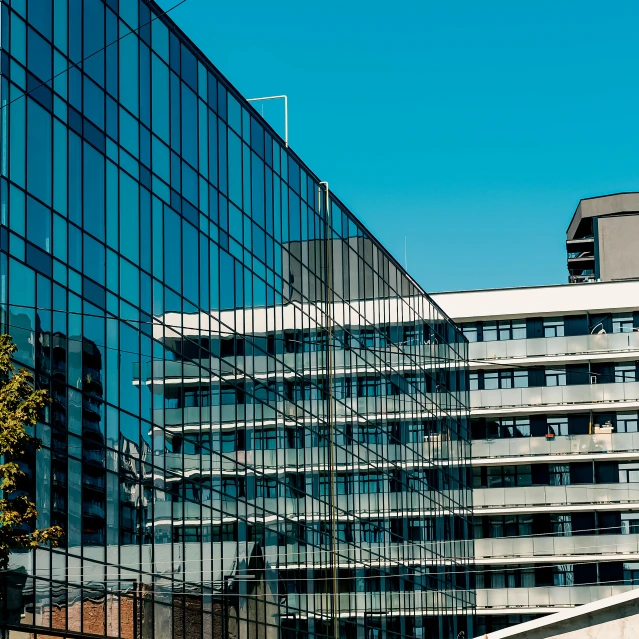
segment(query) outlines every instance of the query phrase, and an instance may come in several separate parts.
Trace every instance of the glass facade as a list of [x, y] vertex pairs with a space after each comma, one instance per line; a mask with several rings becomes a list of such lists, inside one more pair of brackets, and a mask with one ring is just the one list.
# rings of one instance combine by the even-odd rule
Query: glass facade
[[330, 191], [297, 157], [154, 3], [141, 0], [1, 0], [0, 329], [15, 337], [18, 364], [33, 370], [38, 387], [49, 389], [52, 401], [36, 430], [44, 445], [30, 465], [29, 486], [39, 510], [38, 526], [61, 525], [66, 533], [61, 548], [12, 555], [11, 570], [1, 577], [0, 628], [10, 636], [159, 638], [252, 637], [405, 637], [446, 639], [470, 634], [474, 597], [467, 567], [472, 562], [471, 488], [466, 338]]

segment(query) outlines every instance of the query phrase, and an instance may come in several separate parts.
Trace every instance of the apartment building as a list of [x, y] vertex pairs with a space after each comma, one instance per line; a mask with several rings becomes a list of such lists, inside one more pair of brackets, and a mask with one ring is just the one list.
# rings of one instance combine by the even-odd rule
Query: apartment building
[[477, 590], [476, 636], [544, 615], [626, 591], [639, 584], [639, 280], [442, 293], [433, 297], [456, 321], [469, 342], [475, 556], [475, 583]]

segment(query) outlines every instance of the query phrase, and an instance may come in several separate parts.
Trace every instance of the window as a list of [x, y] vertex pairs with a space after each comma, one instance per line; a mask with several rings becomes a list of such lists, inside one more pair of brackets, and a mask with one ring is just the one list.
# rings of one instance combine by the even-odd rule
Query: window
[[558, 565], [553, 567], [553, 586], [567, 586], [574, 585], [574, 570], [573, 565]]
[[413, 542], [422, 541], [431, 541], [434, 537], [434, 520], [430, 518], [426, 519], [408, 519], [408, 540]]
[[359, 443], [372, 445], [385, 443], [387, 439], [386, 434], [380, 427], [375, 424], [361, 424], [358, 429], [358, 441]]
[[486, 571], [477, 573], [477, 588], [509, 588], [534, 587], [535, 583], [535, 574], [534, 567], [524, 567], [517, 565], [504, 566], [497, 565], [484, 569]]
[[469, 342], [478, 342], [478, 329], [476, 324], [465, 324], [461, 326], [463, 334]]
[[511, 419], [505, 418], [500, 421], [499, 435], [501, 438], [520, 437], [530, 437], [530, 422], [528, 418], [523, 418]]
[[639, 534], [639, 513], [632, 512], [630, 513], [621, 513], [621, 524], [622, 534]]
[[635, 412], [636, 413], [617, 413], [617, 432], [624, 432], [628, 433], [633, 432], [638, 432], [639, 422], [639, 414]]
[[228, 453], [235, 452], [242, 448], [238, 445], [241, 443], [238, 438], [239, 432], [237, 433], [234, 431], [223, 431], [220, 435], [220, 447], [222, 453]]
[[[403, 344], [407, 346], [416, 345], [420, 345], [424, 343], [424, 333], [423, 326], [409, 325], [411, 326], [404, 326]], [[476, 334], [476, 327], [475, 332]]]
[[332, 530], [330, 522], [326, 521], [322, 521], [319, 525], [319, 541], [320, 545], [329, 547], [331, 544], [332, 534]]
[[566, 386], [566, 373], [565, 369], [546, 369], [545, 374], [546, 386]]
[[377, 473], [362, 473], [359, 478], [359, 490], [360, 494], [377, 494], [383, 492], [383, 479], [381, 474]]
[[213, 525], [211, 528], [211, 535], [212, 541], [218, 542], [223, 541], [237, 541], [237, 523], [231, 523], [229, 524]]
[[304, 496], [305, 482], [305, 478], [303, 474], [287, 474], [285, 477], [285, 496], [289, 498], [301, 498]]
[[367, 349], [384, 348], [387, 344], [387, 329], [381, 328], [379, 330], [375, 328], [367, 328], [363, 329], [360, 329], [359, 336], [359, 342], [362, 347]]
[[420, 422], [408, 422], [408, 443], [415, 444], [424, 441], [424, 425]]
[[[505, 516], [492, 516], [488, 518], [488, 537], [495, 538], [524, 536], [532, 534], [532, 515], [509, 515]], [[483, 525], [481, 534], [483, 535]]]
[[529, 464], [521, 465], [478, 467], [473, 468], [474, 487], [481, 487], [494, 488], [501, 487], [532, 486], [532, 480], [531, 466]]
[[544, 337], [560, 337], [564, 336], [564, 322], [563, 318], [544, 318], [543, 323]]
[[361, 527], [361, 541], [368, 543], [382, 543], [384, 540], [384, 530], [380, 521], [371, 521], [369, 522], [362, 522]]
[[547, 419], [547, 432], [556, 436], [568, 435], [568, 418], [563, 416], [549, 416]]
[[526, 320], [517, 320], [519, 321], [512, 320], [512, 339], [515, 340], [520, 339], [524, 339], [527, 337], [526, 324]]
[[291, 522], [286, 522], [282, 531], [283, 532], [278, 533], [278, 546], [285, 546], [288, 544], [292, 545], [297, 544], [305, 545], [306, 543], [305, 539], [306, 537], [304, 525]]
[[635, 483], [639, 482], [639, 463], [635, 462], [625, 462], [619, 464], [619, 483]]
[[612, 327], [613, 333], [618, 333], [633, 332], [633, 318], [632, 314], [628, 313], [629, 314], [613, 314], [612, 321]]
[[334, 398], [339, 400], [346, 399], [351, 397], [351, 393], [352, 383], [350, 377], [342, 377], [344, 378], [339, 378], [334, 381]]
[[526, 322], [523, 320], [500, 320], [498, 324], [499, 338], [500, 341], [507, 340], [522, 339], [526, 339]]
[[240, 404], [244, 403], [244, 395], [242, 390], [238, 387], [230, 385], [223, 384], [220, 388], [220, 398], [221, 404], [225, 405]]
[[358, 377], [358, 397], [376, 397], [379, 393], [380, 382], [379, 378], [371, 376]]
[[427, 477], [427, 471], [421, 470], [413, 470], [411, 471], [407, 471], [407, 482], [408, 490], [411, 491], [421, 492], [425, 490], [429, 489]]
[[[426, 385], [426, 380], [425, 375], [409, 374], [405, 374], [404, 379], [405, 383], [402, 384], [403, 390], [406, 394], [415, 394], [415, 392], [423, 393], [427, 392]], [[389, 394], [393, 394], [393, 393], [389, 391]]]
[[277, 449], [277, 429], [259, 429], [254, 432], [255, 438], [255, 450], [273, 450]]
[[570, 468], [569, 464], [560, 464], [562, 465], [551, 464], [549, 467], [549, 484], [553, 486], [570, 485]]
[[472, 372], [470, 373], [469, 374], [469, 390], [478, 390], [479, 388], [479, 374], [476, 372]]
[[571, 514], [551, 514], [550, 519], [551, 533], [563, 536], [571, 536], [572, 534]]
[[513, 388], [528, 388], [528, 370], [513, 370], [512, 372]]
[[636, 382], [636, 366], [633, 362], [632, 364], [615, 364], [615, 382]]
[[354, 490], [354, 486], [353, 475], [349, 473], [344, 474], [338, 474], [336, 477], [336, 491], [338, 495], [346, 495], [353, 494]]
[[483, 323], [483, 342], [492, 341], [497, 341], [498, 337], [497, 325], [495, 322]]
[[484, 389], [487, 390], [499, 389], [499, 374], [496, 370], [495, 372], [488, 372], [484, 373]]
[[353, 524], [349, 522], [337, 522], [337, 538], [338, 542], [345, 543], [351, 543], [353, 540]]
[[516, 369], [518, 370], [493, 371], [484, 373], [484, 386], [485, 390], [494, 389], [524, 388], [528, 387], [528, 370]]
[[277, 498], [277, 481], [274, 479], [262, 478], [258, 478], [256, 482], [256, 493], [258, 498], [262, 497], [265, 498]]
[[635, 562], [631, 563], [623, 563], [624, 579], [624, 584], [629, 585], [639, 585], [639, 563]]
[[[501, 320], [498, 322], [484, 322], [482, 328], [482, 336], [484, 342], [493, 341], [501, 341], [521, 339], [526, 339], [526, 320], [518, 319], [520, 320]], [[473, 336], [471, 327], [474, 327], [475, 334], [474, 335], [475, 339], [469, 339], [469, 341], [478, 341], [477, 328], [472, 323], [468, 325], [469, 334]], [[466, 336], [466, 331], [463, 327], [462, 329]]]

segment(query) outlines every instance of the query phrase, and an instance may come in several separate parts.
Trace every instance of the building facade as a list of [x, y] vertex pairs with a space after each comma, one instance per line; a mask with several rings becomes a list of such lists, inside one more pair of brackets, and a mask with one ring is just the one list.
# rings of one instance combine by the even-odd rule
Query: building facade
[[0, 629], [10, 637], [216, 638], [383, 637], [444, 639], [471, 634], [474, 597], [467, 568], [471, 557], [467, 340], [357, 220], [155, 4], [146, 0], [1, 0], [0, 5], [1, 58], [0, 257], [1, 330], [15, 337], [17, 364], [33, 371], [37, 386], [49, 390], [52, 400], [36, 430], [44, 445], [33, 459], [21, 460], [27, 476], [24, 488], [38, 504], [38, 527], [59, 524], [66, 532], [60, 548], [13, 554], [10, 571], [1, 576]]
[[475, 557], [474, 573], [477, 596], [476, 636], [580, 604], [585, 604], [634, 588], [639, 581], [639, 280], [447, 293], [435, 295], [435, 300], [455, 319], [469, 341]]

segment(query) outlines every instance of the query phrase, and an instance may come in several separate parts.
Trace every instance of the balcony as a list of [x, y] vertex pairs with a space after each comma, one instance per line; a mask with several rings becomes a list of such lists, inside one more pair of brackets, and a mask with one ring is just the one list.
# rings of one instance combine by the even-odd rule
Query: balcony
[[624, 554], [639, 556], [639, 534], [606, 534], [602, 535], [516, 537], [509, 538], [479, 539], [474, 541], [476, 562], [478, 565], [512, 563], [569, 563], [567, 557], [572, 561], [596, 561], [601, 555], [613, 555], [621, 561]]
[[621, 382], [617, 383], [572, 385], [566, 386], [516, 388], [488, 390], [475, 390], [470, 392], [470, 407], [474, 416], [497, 414], [501, 412], [512, 413], [523, 407], [542, 407], [546, 410], [565, 410], [571, 408], [581, 410], [587, 409], [585, 405], [591, 405], [595, 409], [614, 403], [619, 404], [618, 410], [631, 410], [639, 406], [639, 382]]
[[572, 607], [588, 603], [632, 590], [634, 586], [618, 585], [596, 585], [592, 586], [573, 586], [478, 589], [476, 593], [477, 613], [500, 610], [507, 614], [524, 614], [528, 611], [534, 613], [555, 612], [559, 609]]
[[601, 433], [599, 434], [559, 436], [549, 440], [543, 437], [533, 437], [475, 440], [472, 445], [473, 465], [497, 465], [505, 463], [505, 458], [535, 457], [534, 462], [542, 461], [539, 457], [622, 454], [630, 452], [639, 453], [639, 433]]
[[105, 518], [105, 509], [104, 505], [98, 502], [89, 502], [85, 501], [82, 506], [83, 514], [89, 517]]
[[[502, 359], [542, 358], [564, 359], [568, 356], [602, 353], [623, 353], [625, 359], [636, 358], [636, 353], [639, 353], [639, 332], [634, 331], [627, 333], [611, 333], [562, 337], [526, 339], [483, 342], [473, 342], [469, 344], [469, 360]], [[471, 364], [471, 368], [481, 368], [482, 364]]]
[[101, 491], [105, 489], [106, 485], [106, 480], [105, 476], [94, 476], [84, 473], [82, 479], [84, 486], [97, 490]]
[[[277, 415], [292, 420], [324, 419], [326, 415], [326, 401], [322, 399], [309, 399], [296, 401], [277, 401], [270, 405], [258, 403], [250, 404], [227, 404], [220, 406], [154, 409], [153, 414], [154, 423], [160, 426], [173, 427], [196, 426], [212, 424], [246, 422], [265, 420], [275, 420]], [[408, 417], [413, 419], [428, 418], [432, 416], [432, 412], [445, 412], [452, 415], [467, 412], [463, 402], [465, 393], [435, 394], [424, 394], [419, 402], [408, 395], [393, 395], [345, 399], [336, 401], [334, 416], [345, 421], [351, 421], [358, 415], [374, 415], [391, 419]]]
[[582, 510], [595, 510], [610, 509], [619, 510], [619, 506], [639, 503], [639, 483], [625, 484], [579, 484], [563, 486], [540, 486], [505, 488], [478, 488], [473, 491], [473, 511], [475, 515], [486, 515], [525, 512], [572, 512], [578, 507]]
[[90, 463], [94, 465], [103, 466], [104, 464], [105, 454], [103, 449], [91, 449], [85, 447], [82, 452], [82, 458], [84, 463]]

